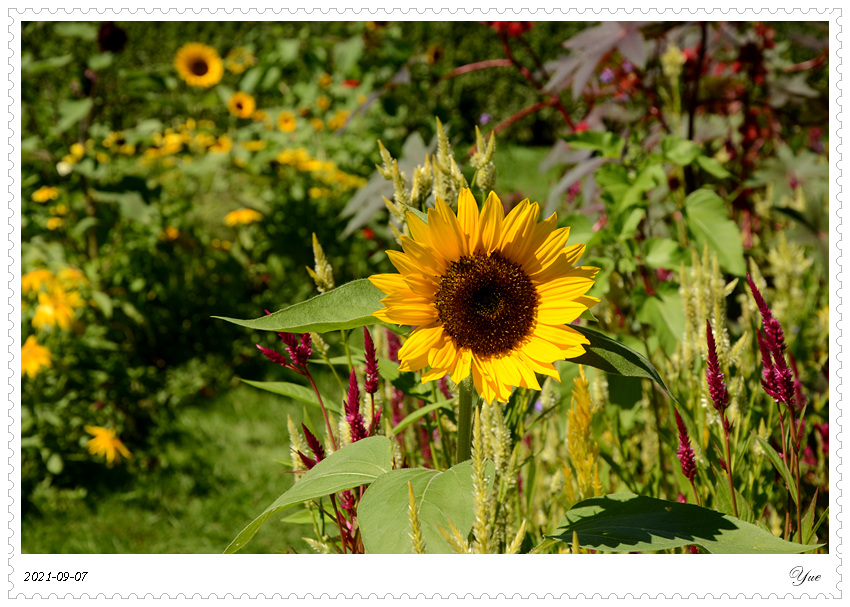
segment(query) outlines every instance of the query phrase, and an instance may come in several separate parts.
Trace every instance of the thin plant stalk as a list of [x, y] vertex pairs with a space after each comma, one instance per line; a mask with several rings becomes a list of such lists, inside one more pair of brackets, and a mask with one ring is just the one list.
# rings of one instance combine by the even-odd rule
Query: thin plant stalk
[[724, 434], [726, 458], [726, 468], [728, 481], [732, 503], [734, 517], [738, 517], [738, 512], [732, 474], [732, 464], [730, 446], [728, 425], [725, 421], [725, 410], [723, 414], [724, 418]]
[[338, 450], [338, 445], [336, 441], [322, 397], [311, 375], [305, 366], [305, 375], [309, 381], [318, 399], [328, 433], [335, 451]]
[[459, 389], [459, 400], [458, 421], [457, 426], [458, 430], [456, 460], [456, 464], [471, 459], [472, 429], [472, 424], [473, 412], [478, 399], [471, 374], [460, 382]]

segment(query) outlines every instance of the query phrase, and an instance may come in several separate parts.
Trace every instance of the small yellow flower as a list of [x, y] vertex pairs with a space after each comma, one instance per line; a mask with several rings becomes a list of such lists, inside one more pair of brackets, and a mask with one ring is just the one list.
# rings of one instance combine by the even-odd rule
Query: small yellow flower
[[261, 122], [266, 121], [268, 117], [266, 111], [258, 109], [253, 114], [251, 118], [257, 122]]
[[56, 277], [60, 285], [65, 289], [74, 288], [80, 285], [89, 284], [83, 272], [76, 268], [68, 266], [63, 268], [57, 273]]
[[78, 142], [76, 142], [70, 146], [70, 153], [77, 161], [81, 159], [85, 156], [86, 149], [84, 145]]
[[209, 151], [212, 153], [228, 153], [232, 148], [232, 141], [229, 136], [223, 135], [218, 138], [214, 144], [209, 147]]
[[231, 250], [232, 244], [230, 241], [224, 240], [225, 241], [221, 241], [220, 246], [222, 250], [229, 251]]
[[92, 426], [86, 425], [83, 429], [94, 437], [87, 442], [86, 448], [92, 455], [105, 457], [108, 466], [119, 463], [122, 457], [127, 459], [132, 457], [131, 453], [116, 435], [115, 430], [97, 426]]
[[119, 154], [130, 156], [136, 153], [136, 147], [134, 144], [126, 143], [120, 146], [118, 150]]
[[198, 132], [195, 136], [195, 143], [199, 146], [204, 148], [208, 148], [216, 144], [216, 137], [210, 133], [206, 132]]
[[229, 226], [246, 225], [263, 220], [263, 215], [253, 209], [241, 208], [227, 214], [224, 219], [224, 223]]
[[67, 330], [70, 326], [75, 313], [74, 308], [82, 307], [83, 302], [78, 293], [73, 291], [67, 292], [56, 285], [49, 293], [44, 291], [39, 292], [38, 297], [39, 304], [36, 309], [32, 324], [34, 328], [41, 330], [45, 328], [58, 326], [61, 330]]
[[47, 229], [52, 231], [57, 229], [62, 226], [64, 222], [63, 218], [59, 217], [51, 217], [47, 219], [46, 224]]
[[263, 150], [267, 146], [267, 142], [263, 140], [253, 140], [249, 141], [242, 142], [242, 147], [249, 151], [254, 152]]
[[228, 103], [228, 111], [238, 118], [247, 119], [251, 117], [256, 108], [256, 103], [254, 98], [250, 94], [239, 91], [233, 94]]
[[159, 238], [162, 240], [169, 242], [176, 240], [180, 234], [178, 229], [171, 225], [165, 227]]
[[277, 126], [280, 131], [287, 133], [294, 131], [296, 127], [296, 119], [293, 113], [288, 111], [283, 111], [278, 114], [277, 121]]
[[318, 84], [321, 88], [326, 88], [332, 84], [333, 80], [330, 74], [324, 73], [320, 76]]
[[256, 57], [247, 49], [243, 47], [235, 47], [229, 51], [225, 59], [225, 66], [227, 70], [235, 74], [241, 74], [249, 68], [256, 64]]
[[188, 43], [180, 48], [176, 54], [174, 64], [181, 78], [189, 85], [204, 88], [208, 88], [220, 82], [223, 75], [223, 67], [221, 59], [215, 49], [202, 43]]
[[106, 164], [110, 162], [110, 158], [106, 153], [102, 152], [98, 152], [96, 155], [96, 159], [98, 163], [102, 164]]
[[43, 287], [50, 289], [54, 283], [54, 277], [53, 273], [46, 269], [38, 269], [27, 273], [22, 276], [22, 294], [26, 294], [32, 291], [40, 291]]
[[326, 95], [321, 95], [317, 98], [316, 103], [319, 109], [323, 111], [327, 110], [331, 106], [331, 101]]
[[324, 128], [324, 124], [322, 120], [318, 118], [314, 118], [310, 120], [310, 124], [314, 130], [319, 131], [320, 131]]
[[30, 335], [24, 344], [21, 349], [21, 361], [22, 377], [30, 376], [35, 377], [42, 368], [48, 368], [52, 366], [51, 352], [46, 348], [38, 344], [35, 336]]
[[329, 119], [327, 124], [330, 130], [336, 130], [341, 128], [345, 125], [348, 120], [350, 116], [351, 112], [347, 110], [340, 110], [334, 114], [334, 116]]
[[63, 204], [58, 204], [53, 207], [49, 209], [52, 214], [59, 216], [63, 216], [67, 215], [69, 210], [67, 205]]
[[58, 199], [60, 192], [58, 188], [50, 186], [42, 186], [32, 194], [32, 201], [43, 204], [49, 201]]

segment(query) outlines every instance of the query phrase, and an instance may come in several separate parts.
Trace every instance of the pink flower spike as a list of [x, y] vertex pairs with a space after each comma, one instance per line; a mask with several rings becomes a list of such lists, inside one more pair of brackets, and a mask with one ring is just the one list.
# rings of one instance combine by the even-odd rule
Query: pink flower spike
[[693, 482], [696, 472], [695, 458], [693, 449], [691, 446], [685, 425], [677, 409], [673, 408], [679, 433], [679, 447], [677, 452], [677, 456], [680, 461], [683, 474], [689, 481]]
[[378, 388], [378, 366], [375, 347], [373, 341], [367, 328], [364, 325], [364, 344], [366, 364], [366, 370], [365, 368], [366, 377], [364, 389], [368, 394], [374, 394]]
[[257, 347], [269, 360], [286, 368], [292, 369], [293, 368], [290, 362], [286, 359], [287, 358], [275, 350], [268, 348], [266, 348], [258, 344], [256, 344]]
[[305, 437], [308, 446], [315, 456], [316, 463], [317, 463], [325, 458], [325, 452], [323, 447], [316, 437], [309, 430], [302, 422], [302, 427]]
[[350, 425], [351, 442], [356, 442], [366, 437], [367, 434], [363, 418], [359, 410], [359, 402], [360, 398], [356, 375], [352, 368], [350, 375], [350, 380], [348, 394], [345, 404], [346, 419]]
[[716, 351], [716, 346], [711, 325], [707, 319], [706, 324], [707, 329], [708, 359], [708, 369], [706, 373], [706, 377], [710, 393], [715, 409], [722, 414], [729, 405], [729, 396], [718, 361]]

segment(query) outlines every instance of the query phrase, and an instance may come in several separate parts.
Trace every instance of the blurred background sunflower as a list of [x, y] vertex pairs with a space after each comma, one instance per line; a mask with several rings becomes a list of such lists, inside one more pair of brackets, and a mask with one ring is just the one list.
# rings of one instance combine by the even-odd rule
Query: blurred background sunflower
[[202, 43], [188, 43], [178, 50], [175, 57], [175, 66], [180, 76], [187, 84], [207, 89], [221, 81], [223, 74], [223, 63], [218, 53], [214, 48]]

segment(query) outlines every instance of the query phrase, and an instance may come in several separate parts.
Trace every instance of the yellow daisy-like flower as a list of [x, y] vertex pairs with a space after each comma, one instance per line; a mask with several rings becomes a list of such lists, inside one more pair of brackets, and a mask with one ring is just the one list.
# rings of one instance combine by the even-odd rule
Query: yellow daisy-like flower
[[381, 300], [385, 307], [373, 314], [382, 321], [415, 326], [399, 353], [401, 371], [415, 371], [431, 366], [421, 377], [425, 383], [449, 373], [456, 384], [472, 374], [474, 386], [486, 401], [507, 401], [514, 386], [540, 389], [535, 372], [560, 379], [552, 362], [581, 355], [589, 340], [567, 325], [600, 300], [586, 295], [599, 268], [574, 266], [585, 250], [583, 243], [566, 247], [570, 228], [558, 228], [555, 214], [538, 224], [540, 205], [524, 200], [505, 217], [501, 201], [492, 191], [480, 212], [471, 191], [465, 188], [459, 196], [457, 216], [441, 199], [428, 213], [428, 224], [409, 212], [408, 224], [412, 237], [402, 237], [403, 252], [386, 252], [400, 273], [373, 275], [369, 280], [388, 296]]
[[32, 321], [32, 326], [39, 330], [49, 327], [57, 326], [63, 330], [68, 330], [75, 313], [74, 309], [83, 306], [83, 302], [78, 293], [73, 291], [67, 292], [60, 287], [55, 287], [49, 292], [39, 291], [38, 298], [39, 303]]
[[236, 92], [231, 97], [228, 103], [228, 109], [230, 113], [239, 118], [246, 119], [250, 118], [256, 108], [256, 104], [255, 100], [250, 94], [242, 92]]
[[38, 203], [43, 204], [51, 200], [56, 200], [59, 196], [60, 192], [58, 188], [50, 186], [42, 186], [32, 194], [32, 200]]
[[22, 294], [26, 294], [32, 291], [40, 291], [42, 287], [51, 288], [54, 283], [54, 276], [52, 272], [46, 269], [38, 269], [27, 273], [22, 276]]
[[220, 82], [224, 72], [222, 61], [218, 53], [214, 48], [202, 43], [188, 43], [180, 48], [175, 55], [174, 65], [182, 79], [189, 85], [204, 88], [208, 88]]
[[229, 226], [246, 225], [263, 220], [263, 215], [253, 209], [243, 208], [242, 209], [238, 209], [227, 214], [224, 219], [225, 224]]
[[341, 110], [336, 112], [333, 117], [328, 120], [328, 128], [332, 130], [336, 130], [342, 128], [346, 123], [351, 114], [351, 112], [347, 110]]
[[215, 154], [222, 154], [230, 152], [232, 148], [232, 141], [230, 137], [226, 135], [221, 135], [209, 148], [209, 152]]
[[294, 131], [296, 127], [296, 119], [293, 113], [288, 111], [283, 111], [278, 114], [277, 121], [277, 126], [280, 131], [287, 133]]
[[105, 457], [108, 466], [120, 462], [122, 457], [127, 458], [133, 457], [131, 453], [117, 436], [115, 430], [97, 426], [92, 426], [86, 425], [83, 429], [94, 437], [87, 442], [86, 448], [92, 455]]
[[316, 103], [318, 108], [323, 111], [327, 110], [331, 106], [331, 101], [326, 95], [321, 95], [317, 98]]
[[59, 217], [51, 217], [47, 219], [46, 224], [47, 229], [52, 231], [57, 229], [62, 226], [64, 222], [63, 218]]
[[30, 335], [22, 347], [21, 352], [21, 361], [22, 377], [30, 376], [34, 377], [39, 373], [42, 368], [48, 368], [52, 366], [51, 353], [46, 347], [39, 345], [35, 336]]
[[235, 47], [229, 51], [225, 59], [226, 68], [231, 72], [235, 74], [241, 74], [249, 68], [256, 64], [256, 57], [247, 48], [241, 47]]
[[57, 273], [56, 277], [62, 287], [66, 289], [72, 289], [89, 283], [82, 271], [74, 267], [66, 266]]

